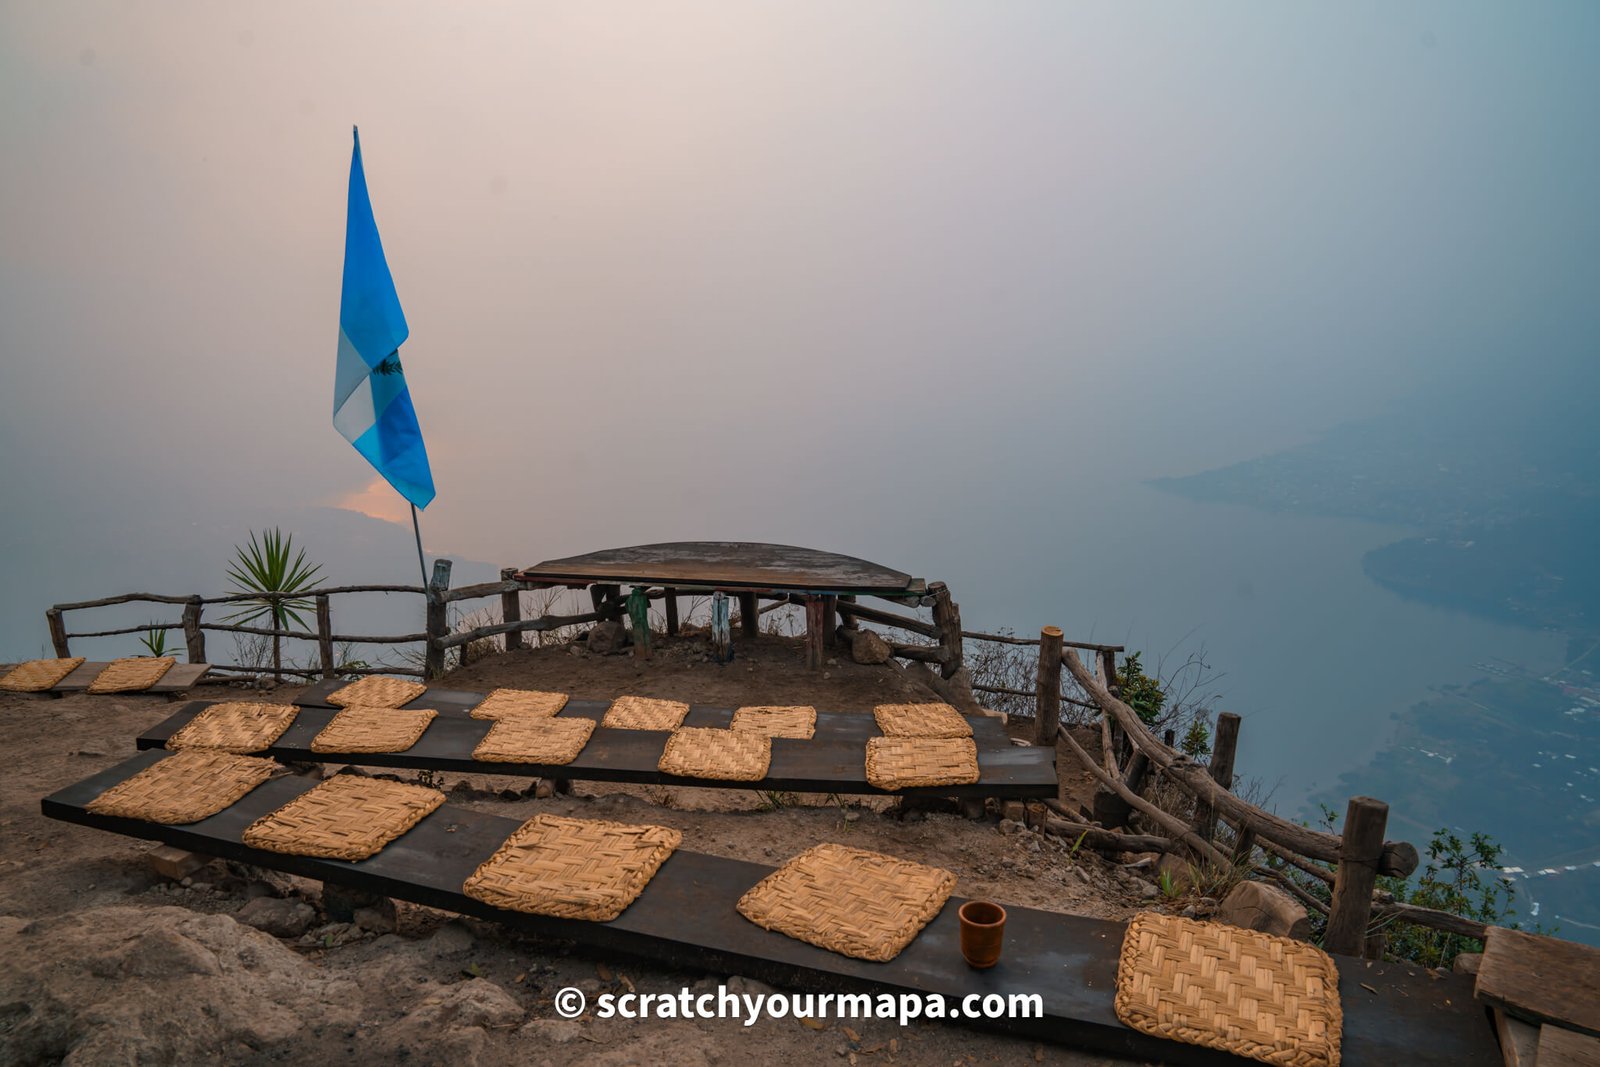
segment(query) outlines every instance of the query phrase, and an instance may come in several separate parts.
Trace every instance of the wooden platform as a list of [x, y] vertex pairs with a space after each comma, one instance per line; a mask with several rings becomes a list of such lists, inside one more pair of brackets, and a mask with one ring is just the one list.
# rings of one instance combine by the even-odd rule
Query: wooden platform
[[[816, 736], [808, 740], [774, 738], [768, 776], [757, 783], [670, 776], [656, 769], [669, 733], [598, 728], [574, 762], [562, 765], [484, 763], [472, 759], [472, 752], [494, 723], [471, 718], [466, 712], [481, 696], [444, 705], [437, 690], [415, 702], [441, 711], [416, 744], [403, 753], [312, 753], [310, 743], [338, 709], [305, 705], [289, 730], [262, 754], [286, 762], [323, 762], [469, 773], [722, 788], [751, 788], [813, 793], [887, 794], [865, 781], [865, 743], [878, 732], [872, 715], [819, 713]], [[997, 719], [972, 719], [981, 776], [976, 784], [907, 789], [891, 795], [1017, 798], [1055, 798], [1058, 789], [1054, 749], [1012, 745]], [[140, 749], [159, 748], [209, 702], [194, 701], [138, 737]], [[684, 725], [727, 729], [733, 709], [693, 706]], [[602, 719], [610, 701], [570, 701], [560, 716]]]
[[533, 584], [584, 586], [601, 582], [667, 586], [682, 591], [714, 590], [733, 591], [781, 591], [816, 594], [886, 596], [896, 598], [920, 597], [926, 593], [926, 583], [902, 572], [850, 556], [793, 546], [744, 542], [711, 541], [655, 544], [612, 549], [546, 561], [516, 573], [516, 580]]
[[1600, 1037], [1600, 949], [1555, 938], [1492, 926], [1484, 943], [1484, 952], [1477, 976], [1476, 994], [1480, 1000], [1516, 1018]]
[[[691, 840], [666, 862], [638, 900], [616, 920], [602, 924], [501, 911], [462, 895], [463, 880], [519, 825], [518, 821], [445, 804], [373, 858], [355, 863], [297, 857], [249, 849], [240, 842], [244, 827], [315, 785], [308, 779], [288, 775], [265, 783], [230, 808], [200, 823], [178, 827], [97, 816], [83, 810], [88, 800], [167, 755], [149, 750], [43, 800], [46, 816], [488, 919], [549, 939], [576, 942], [598, 952], [631, 954], [661, 961], [672, 968], [741, 975], [808, 991], [937, 994], [959, 1014], [963, 997], [973, 994], [1039, 994], [1044, 1018], [955, 1021], [1073, 1046], [1171, 1064], [1238, 1065], [1253, 1061], [1144, 1035], [1122, 1026], [1113, 1013], [1114, 974], [1124, 927], [1118, 923], [1009, 906], [1005, 953], [999, 965], [985, 972], [966, 967], [958, 952], [957, 896], [899, 957], [883, 965], [850, 959], [757, 927], [735, 912], [737, 897], [771, 871], [768, 866], [694, 853]], [[1394, 1064], [1487, 1067], [1501, 1063], [1493, 1035], [1465, 977], [1432, 978], [1419, 968], [1339, 958], [1344, 1015], [1343, 1062], [1347, 1067], [1389, 1067]], [[785, 847], [796, 854], [811, 842], [795, 841]]]
[[[172, 695], [184, 693], [197, 684], [210, 668], [209, 664], [176, 663], [170, 668], [157, 683], [145, 689], [105, 694], [109, 696]], [[70, 673], [57, 685], [36, 695], [58, 696], [66, 693], [86, 691], [90, 683], [109, 665], [109, 661], [86, 661]]]

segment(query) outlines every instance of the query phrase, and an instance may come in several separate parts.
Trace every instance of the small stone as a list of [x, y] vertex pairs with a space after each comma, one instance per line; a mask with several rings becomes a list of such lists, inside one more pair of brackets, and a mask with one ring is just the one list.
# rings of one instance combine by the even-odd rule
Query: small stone
[[737, 995], [769, 996], [777, 992], [773, 987], [757, 980], [751, 979], [736, 975], [729, 978], [725, 984], [728, 991]]
[[106, 745], [98, 743], [93, 743], [88, 745], [83, 746], [76, 750], [75, 754], [80, 756], [91, 757], [104, 757], [110, 754]]
[[1007, 818], [1003, 818], [998, 825], [999, 832], [1006, 835], [1010, 835], [1020, 833], [1025, 830], [1025, 826], [1020, 822]]
[[861, 817], [861, 813], [857, 811], [847, 811], [844, 815], [844, 820], [847, 822], [857, 822]]
[[1141, 879], [1133, 879], [1133, 890], [1139, 895], [1141, 899], [1147, 900], [1156, 898], [1159, 894], [1159, 889], [1155, 884]]
[[378, 905], [354, 909], [353, 922], [363, 930], [375, 934], [394, 933], [397, 923], [393, 901], [386, 900]]
[[248, 902], [236, 913], [235, 918], [240, 922], [277, 937], [288, 938], [299, 937], [309, 929], [316, 917], [315, 910], [300, 900], [271, 897], [258, 897]]

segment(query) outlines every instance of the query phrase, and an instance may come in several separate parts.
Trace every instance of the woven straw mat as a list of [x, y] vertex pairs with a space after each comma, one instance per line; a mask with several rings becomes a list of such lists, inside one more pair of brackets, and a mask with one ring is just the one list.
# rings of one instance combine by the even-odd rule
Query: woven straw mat
[[738, 731], [749, 731], [763, 734], [767, 736], [800, 739], [811, 739], [815, 734], [816, 710], [812, 706], [748, 706], [738, 708], [732, 717], [731, 729]]
[[112, 661], [89, 684], [86, 692], [94, 694], [143, 691], [158, 682], [176, 662], [175, 657], [131, 657]]
[[821, 844], [801, 853], [745, 893], [736, 905], [740, 914], [761, 927], [852, 957], [883, 963], [895, 958], [940, 911], [956, 885], [956, 876], [948, 871], [837, 844]]
[[328, 779], [282, 807], [251, 824], [243, 834], [243, 843], [250, 847], [287, 854], [357, 861], [369, 857], [406, 832], [445, 801], [444, 793], [430, 788], [355, 775], [341, 775]]
[[511, 714], [539, 717], [550, 717], [558, 713], [568, 701], [568, 694], [563, 693], [507, 688], [497, 688], [489, 693], [485, 699], [471, 709], [470, 716], [479, 719], [497, 719]]
[[426, 686], [420, 683], [382, 676], [370, 676], [333, 691], [326, 699], [331, 706], [340, 707], [356, 705], [397, 708], [422, 695], [426, 690]]
[[393, 753], [407, 751], [419, 740], [438, 713], [431, 709], [400, 709], [352, 705], [340, 710], [312, 740], [311, 751], [319, 753]]
[[170, 824], [187, 824], [203, 820], [225, 809], [272, 776], [279, 767], [274, 761], [211, 750], [195, 749], [172, 754], [104, 792], [86, 805], [88, 811], [101, 815]]
[[601, 725], [607, 728], [672, 731], [681, 725], [689, 709], [689, 704], [675, 701], [634, 696], [623, 696], [614, 701], [604, 716]]
[[885, 704], [874, 707], [874, 717], [884, 736], [899, 737], [926, 737], [941, 738], [972, 737], [971, 725], [954, 707], [943, 703], [924, 703], [920, 704]]
[[165, 746], [169, 749], [207, 748], [242, 754], [260, 751], [270, 746], [290, 727], [299, 711], [298, 706], [269, 703], [225, 702], [207, 706], [168, 739]]
[[562, 765], [572, 762], [586, 745], [595, 727], [593, 720], [582, 718], [545, 718], [516, 716], [497, 720], [472, 753], [475, 760], [486, 762]]
[[462, 885], [465, 895], [500, 908], [555, 917], [605, 922], [616, 918], [634, 901], [683, 839], [679, 831], [665, 827], [540, 815], [523, 824]]
[[876, 788], [890, 790], [932, 786], [975, 784], [980, 776], [975, 742], [969, 738], [874, 737], [867, 741], [865, 763], [867, 781]]
[[74, 670], [85, 662], [83, 656], [60, 659], [38, 659], [25, 662], [17, 666], [0, 679], [0, 689], [22, 692], [40, 692], [49, 690], [61, 682]]
[[1283, 1067], [1339, 1067], [1342, 1020], [1337, 971], [1332, 960], [1316, 947], [1284, 937], [1143, 911], [1128, 925], [1119, 962], [1114, 1005], [1117, 1017], [1132, 1028], [1148, 1034], [1225, 1051]]
[[741, 781], [757, 781], [766, 777], [771, 760], [771, 737], [754, 732], [704, 728], [679, 728], [668, 739], [657, 768], [662, 772], [684, 777]]

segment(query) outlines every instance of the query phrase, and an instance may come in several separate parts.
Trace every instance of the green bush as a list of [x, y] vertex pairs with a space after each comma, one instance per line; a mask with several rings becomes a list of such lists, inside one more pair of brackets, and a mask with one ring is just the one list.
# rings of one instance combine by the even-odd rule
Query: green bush
[[1154, 724], [1159, 717], [1166, 701], [1166, 695], [1160, 686], [1158, 679], [1144, 674], [1140, 659], [1142, 654], [1137, 652], [1126, 656], [1121, 670], [1115, 676], [1122, 701], [1133, 709], [1147, 725]]

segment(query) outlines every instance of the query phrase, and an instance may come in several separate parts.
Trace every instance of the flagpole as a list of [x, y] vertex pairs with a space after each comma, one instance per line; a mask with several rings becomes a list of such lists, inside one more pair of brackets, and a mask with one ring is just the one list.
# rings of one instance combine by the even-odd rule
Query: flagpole
[[413, 524], [420, 570], [422, 577], [422, 584], [425, 589], [429, 582], [420, 536], [420, 530], [416, 505], [411, 503], [411, 515]]

